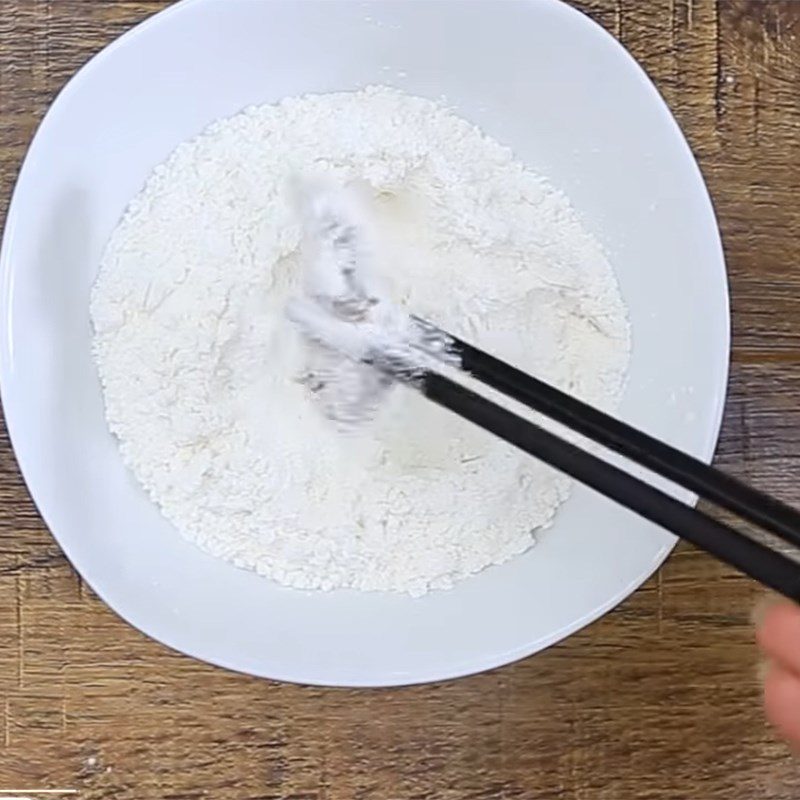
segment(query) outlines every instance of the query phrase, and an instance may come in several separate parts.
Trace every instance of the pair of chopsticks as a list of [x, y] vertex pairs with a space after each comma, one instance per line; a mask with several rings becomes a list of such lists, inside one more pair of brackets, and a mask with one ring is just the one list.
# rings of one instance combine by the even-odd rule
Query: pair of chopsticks
[[[638, 478], [500, 406], [431, 368], [408, 375], [394, 375], [420, 390], [430, 400], [446, 408], [704, 550], [788, 598], [800, 602], [800, 564], [776, 550], [678, 500]], [[787, 505], [509, 365], [421, 319], [415, 319], [427, 335], [447, 340], [450, 355], [460, 360], [461, 370], [496, 390], [656, 474], [733, 513], [796, 547], [800, 547], [800, 513]]]

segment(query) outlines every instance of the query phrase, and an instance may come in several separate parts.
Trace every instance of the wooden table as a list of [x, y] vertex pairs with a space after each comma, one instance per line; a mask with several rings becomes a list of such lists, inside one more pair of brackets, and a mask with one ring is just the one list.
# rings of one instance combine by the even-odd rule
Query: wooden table
[[[224, 672], [171, 653], [123, 623], [87, 590], [59, 552], [26, 494], [4, 431], [0, 445], [0, 789], [78, 789], [80, 798], [159, 800], [186, 798], [440, 800], [505, 798], [789, 800], [800, 796], [800, 769], [762, 721], [749, 614], [757, 590], [752, 584], [698, 552], [682, 546], [658, 576], [613, 614], [544, 654], [502, 670], [442, 685], [383, 691], [320, 690], [275, 684]], [[622, 40], [654, 78], [685, 131], [700, 161], [720, 216], [732, 285], [734, 349], [730, 396], [718, 458], [719, 465], [800, 505], [800, 1], [775, 0], [581, 0], [575, 3]], [[163, 0], [0, 0], [0, 218], [27, 144], [50, 100], [80, 64], [130, 26], [170, 3]]]

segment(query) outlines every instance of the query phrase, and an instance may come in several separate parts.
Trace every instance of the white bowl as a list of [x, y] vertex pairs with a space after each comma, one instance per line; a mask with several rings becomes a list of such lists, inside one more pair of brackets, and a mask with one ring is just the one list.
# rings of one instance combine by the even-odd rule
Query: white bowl
[[608, 611], [652, 574], [675, 543], [672, 537], [579, 486], [540, 545], [514, 561], [422, 599], [356, 592], [308, 593], [288, 590], [206, 555], [179, 537], [126, 471], [104, 420], [101, 392], [90, 352], [89, 294], [104, 246], [125, 207], [155, 164], [214, 119], [285, 96], [390, 83], [420, 95], [446, 100], [567, 192], [588, 225], [606, 244], [630, 309], [635, 347], [621, 416], [707, 460], [712, 456], [725, 395], [729, 333], [725, 268], [713, 211], [699, 170], [673, 118], [642, 70], [612, 38], [581, 14], [555, 0], [524, 2], [388, 2], [185, 0], [132, 31], [88, 64], [53, 104], [30, 149], [13, 199], [2, 252], [1, 377], [6, 418], [23, 473], [42, 515], [75, 567], [103, 599], [130, 623], [169, 646], [212, 663], [262, 676], [306, 683], [367, 686], [405, 684], [459, 676], [510, 662], [558, 641]]

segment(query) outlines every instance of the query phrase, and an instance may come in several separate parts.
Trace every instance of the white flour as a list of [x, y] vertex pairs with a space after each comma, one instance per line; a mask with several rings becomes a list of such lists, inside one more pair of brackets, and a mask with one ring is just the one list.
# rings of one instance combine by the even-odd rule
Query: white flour
[[513, 159], [511, 152], [437, 104], [383, 87], [358, 92], [289, 99], [213, 124], [201, 137], [180, 146], [135, 199], [108, 245], [92, 300], [96, 358], [104, 390], [108, 421], [127, 464], [176, 528], [207, 551], [294, 587], [423, 591], [451, 586], [454, 581], [527, 550], [534, 542], [534, 531], [550, 523], [570, 484], [564, 477], [403, 388], [395, 389], [373, 423], [345, 436], [320, 413], [303, 382], [304, 345], [284, 317], [286, 301], [299, 290], [301, 229], [289, 195], [292, 176], [313, 173], [341, 182], [362, 178], [374, 188], [380, 209], [378, 225], [393, 298], [407, 308], [520, 367], [608, 410], [617, 404], [628, 359], [629, 335], [624, 308], [609, 263], [561, 193]]

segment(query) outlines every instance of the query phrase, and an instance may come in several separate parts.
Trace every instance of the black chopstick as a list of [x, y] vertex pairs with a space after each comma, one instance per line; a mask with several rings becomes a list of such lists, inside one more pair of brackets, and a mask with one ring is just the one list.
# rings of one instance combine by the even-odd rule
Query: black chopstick
[[780, 501], [625, 423], [435, 327], [430, 322], [419, 320], [427, 329], [439, 331], [440, 335], [449, 337], [453, 354], [460, 358], [462, 370], [484, 383], [557, 422], [665, 478], [761, 527], [800, 548], [800, 512]]
[[411, 382], [431, 400], [490, 432], [662, 527], [692, 543], [772, 589], [795, 601], [800, 601], [800, 564], [683, 503], [654, 487], [509, 411], [454, 381], [433, 371], [426, 371]]

